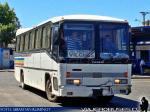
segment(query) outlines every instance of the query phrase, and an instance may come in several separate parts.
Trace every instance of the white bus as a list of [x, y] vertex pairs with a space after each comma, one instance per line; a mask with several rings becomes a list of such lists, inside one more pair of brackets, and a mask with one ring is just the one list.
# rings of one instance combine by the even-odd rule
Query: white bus
[[66, 15], [52, 18], [40, 24], [35, 27], [27, 29], [18, 29], [16, 36], [16, 42], [15, 65], [15, 77], [20, 83], [23, 89], [28, 85], [46, 92], [48, 100], [52, 101], [56, 101], [60, 97], [94, 97], [99, 99], [102, 98], [106, 98], [110, 100], [115, 94], [124, 94], [128, 95], [131, 91], [131, 64], [129, 60], [129, 23], [125, 20], [109, 17], [93, 15]]

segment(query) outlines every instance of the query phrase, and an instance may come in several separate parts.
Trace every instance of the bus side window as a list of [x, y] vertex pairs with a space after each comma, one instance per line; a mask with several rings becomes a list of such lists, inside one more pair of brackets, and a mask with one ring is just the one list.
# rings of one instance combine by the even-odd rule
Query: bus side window
[[40, 28], [39, 31], [39, 41], [38, 42], [40, 50], [42, 47], [42, 37], [43, 39], [42, 34], [42, 28]]
[[46, 39], [46, 27], [43, 27], [42, 30], [42, 48], [45, 48], [46, 45], [45, 44], [47, 40]]
[[38, 38], [38, 32], [37, 28], [34, 32], [34, 48], [32, 49], [36, 49], [37, 47], [37, 43], [36, 39]]
[[47, 39], [48, 37], [47, 42], [47, 48], [50, 48], [51, 44], [51, 35], [50, 37], [51, 33], [51, 29], [49, 25], [47, 28]]
[[24, 52], [24, 46], [25, 44], [24, 43], [25, 35], [21, 35], [20, 48], [21, 53], [23, 50]]
[[18, 53], [20, 50], [20, 36], [19, 36], [15, 39], [17, 39], [16, 50]]
[[32, 33], [30, 31], [29, 36], [29, 50], [32, 50]]
[[54, 56], [58, 56], [58, 43], [59, 45], [58, 36], [58, 27], [56, 26], [55, 25], [52, 29], [52, 53]]
[[25, 51], [27, 51], [29, 47], [28, 48], [29, 44], [29, 36], [28, 32], [25, 36]]
[[34, 48], [37, 49], [38, 49], [38, 30], [36, 28], [35, 33], [34, 40], [35, 44], [34, 42]]
[[31, 38], [32, 44], [31, 47], [32, 45], [31, 49], [33, 50], [35, 47], [35, 31], [32, 31], [32, 37], [31, 35], [32, 40]]
[[38, 30], [35, 30], [35, 49], [40, 49], [41, 47], [41, 42], [40, 44], [41, 40], [41, 34], [40, 29], [36, 29]]

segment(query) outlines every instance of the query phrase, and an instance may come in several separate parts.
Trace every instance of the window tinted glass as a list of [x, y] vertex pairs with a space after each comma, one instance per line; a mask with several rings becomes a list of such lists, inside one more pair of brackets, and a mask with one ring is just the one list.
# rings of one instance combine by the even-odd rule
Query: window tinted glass
[[20, 51], [23, 51], [24, 50], [24, 46], [25, 44], [24, 43], [25, 35], [23, 35], [21, 36], [20, 47]]
[[46, 39], [47, 34], [45, 33], [47, 33], [46, 28], [47, 27], [43, 27], [42, 30], [42, 48], [46, 48], [46, 45], [45, 44], [47, 40]]
[[30, 31], [29, 36], [29, 50], [33, 49], [32, 48], [32, 33]]
[[17, 53], [19, 50], [20, 52], [20, 36], [19, 36], [15, 39], [17, 39], [16, 48]]
[[28, 32], [25, 36], [25, 50], [24, 48], [25, 51], [28, 50], [29, 46], [28, 48], [29, 44], [29, 36]]
[[112, 53], [121, 52], [125, 51], [126, 53], [127, 47], [127, 31], [126, 27], [120, 26], [122, 25], [105, 24], [104, 25], [100, 25], [100, 43], [101, 41], [100, 47], [101, 51], [105, 53]]

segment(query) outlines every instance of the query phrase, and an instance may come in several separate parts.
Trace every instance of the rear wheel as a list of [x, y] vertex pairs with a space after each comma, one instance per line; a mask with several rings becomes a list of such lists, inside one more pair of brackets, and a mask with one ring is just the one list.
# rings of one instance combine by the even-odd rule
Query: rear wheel
[[25, 73], [21, 72], [21, 74], [20, 78], [21, 76], [20, 80], [20, 84], [22, 89], [26, 89], [26, 84], [24, 82], [24, 74]]
[[49, 78], [46, 82], [46, 93], [48, 100], [53, 102], [57, 101], [58, 97], [57, 96], [52, 94], [52, 84], [50, 79]]

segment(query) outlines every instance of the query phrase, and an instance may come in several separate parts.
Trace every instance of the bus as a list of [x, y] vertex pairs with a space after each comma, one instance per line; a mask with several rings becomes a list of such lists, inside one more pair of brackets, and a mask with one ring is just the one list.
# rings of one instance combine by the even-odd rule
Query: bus
[[90, 97], [99, 99], [104, 98], [111, 100], [115, 94], [123, 94], [128, 95], [131, 91], [131, 64], [129, 58], [129, 39], [130, 27], [127, 21], [120, 19], [111, 17], [95, 15], [66, 15], [52, 18], [37, 25], [31, 28], [19, 29], [16, 34], [16, 42], [15, 65], [15, 76], [16, 80], [20, 82], [22, 88], [25, 89], [26, 86], [30, 86], [46, 92], [47, 97], [49, 101], [56, 101], [60, 97]]

